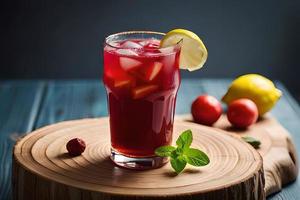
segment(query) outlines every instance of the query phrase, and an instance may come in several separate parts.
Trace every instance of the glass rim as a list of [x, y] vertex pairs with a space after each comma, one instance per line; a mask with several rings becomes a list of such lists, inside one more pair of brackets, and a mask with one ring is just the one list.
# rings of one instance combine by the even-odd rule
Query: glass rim
[[[104, 40], [104, 44], [112, 48], [119, 49], [139, 49], [137, 48], [124, 48], [112, 45], [113, 44], [109, 44], [108, 39], [109, 39], [116, 36], [123, 35], [141, 34], [147, 34], [151, 35], [151, 34], [155, 35], [159, 35], [163, 36], [167, 34], [165, 33], [153, 31], [142, 31], [138, 30], [140, 31], [127, 31], [119, 32], [106, 36]], [[167, 48], [174, 47], [181, 47], [181, 44], [183, 40], [181, 38], [176, 44], [165, 47], [159, 47], [158, 50], [169, 49]], [[147, 51], [148, 50], [152, 50], [154, 49], [148, 48], [143, 48]]]

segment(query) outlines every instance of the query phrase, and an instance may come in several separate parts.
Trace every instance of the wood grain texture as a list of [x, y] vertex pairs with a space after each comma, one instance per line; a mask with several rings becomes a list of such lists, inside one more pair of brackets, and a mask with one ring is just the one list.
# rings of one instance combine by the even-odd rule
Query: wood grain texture
[[[294, 181], [297, 178], [299, 166], [297, 154], [294, 144], [290, 135], [285, 128], [280, 125], [275, 118], [270, 116], [271, 115], [266, 116], [255, 124], [245, 130], [241, 130], [233, 128], [228, 121], [225, 115], [224, 115], [212, 126], [220, 129], [235, 135], [239, 137], [246, 136], [250, 136], [255, 138], [261, 141], [260, 148], [257, 150], [263, 158], [264, 170], [265, 178], [266, 182], [265, 187], [266, 195], [272, 194], [281, 190], [283, 186]], [[176, 118], [184, 121], [193, 122], [191, 115], [181, 115]]]
[[[265, 199], [263, 170], [261, 157], [251, 146], [235, 137], [225, 134], [220, 130], [185, 122], [176, 121], [174, 133], [176, 138], [183, 130], [192, 129], [194, 136], [193, 147], [202, 149], [209, 155], [211, 162], [208, 166], [197, 168], [190, 166], [181, 174], [176, 177], [169, 164], [158, 169], [142, 171], [135, 171], [117, 167], [108, 159], [110, 152], [110, 139], [108, 117], [98, 119], [87, 119], [64, 122], [48, 126], [33, 132], [18, 142], [14, 150], [14, 199], [42, 199], [46, 197], [50, 199], [166, 199], [218, 199], [221, 195], [224, 200], [247, 199]], [[87, 148], [83, 155], [76, 157], [70, 157], [67, 153], [65, 145], [72, 137], [80, 137], [86, 141]]]
[[37, 114], [39, 104], [41, 100], [42, 93], [44, 85], [40, 82], [24, 81], [1, 81], [0, 84], [0, 198], [5, 200], [11, 198], [11, 175], [12, 151], [15, 139], [27, 132], [32, 130]]

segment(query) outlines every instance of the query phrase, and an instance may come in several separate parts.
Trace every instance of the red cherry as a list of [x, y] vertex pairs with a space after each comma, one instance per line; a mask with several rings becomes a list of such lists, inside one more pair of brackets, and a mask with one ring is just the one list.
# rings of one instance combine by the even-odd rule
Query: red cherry
[[217, 121], [220, 117], [222, 113], [222, 109], [221, 104], [215, 97], [207, 95], [200, 95], [202, 96], [198, 96], [196, 100], [192, 103], [192, 106], [191, 111], [195, 122], [206, 125], [211, 125]]

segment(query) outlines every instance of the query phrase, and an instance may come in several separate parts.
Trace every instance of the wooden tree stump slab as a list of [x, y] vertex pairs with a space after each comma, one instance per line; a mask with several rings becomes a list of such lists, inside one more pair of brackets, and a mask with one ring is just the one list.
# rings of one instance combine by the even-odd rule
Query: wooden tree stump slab
[[[264, 186], [264, 177], [261, 156], [252, 147], [235, 136], [231, 136], [218, 129], [198, 125], [188, 122], [176, 121], [174, 128], [174, 139], [184, 130], [189, 129], [193, 131], [194, 140], [192, 146], [200, 148], [208, 154], [211, 161], [209, 165], [201, 168], [187, 167], [183, 173], [176, 176], [169, 163], [158, 169], [142, 171], [135, 171], [121, 168], [116, 166], [109, 160], [110, 148], [110, 140], [108, 118], [87, 119], [62, 122], [39, 129], [26, 136], [17, 143], [14, 149], [13, 188], [14, 199], [29, 199], [33, 200], [50, 199], [99, 199], [103, 200], [134, 199], [203, 199], [207, 200], [214, 199], [235, 200], [239, 199], [248, 200], [258, 200], [265, 199]], [[87, 144], [87, 148], [81, 156], [69, 157], [65, 146], [69, 139], [79, 137], [85, 140]]]
[[[247, 129], [243, 130], [234, 129], [230, 124], [227, 119], [224, 114], [213, 126], [229, 133], [240, 137], [245, 136], [250, 136], [259, 139], [261, 142], [261, 146], [257, 150], [263, 158], [263, 162], [265, 178], [265, 191], [267, 196], [273, 193], [277, 192], [281, 190], [283, 186], [293, 181], [297, 178], [299, 166], [298, 163], [296, 149], [288, 132], [275, 118], [270, 115], [268, 115]], [[177, 117], [176, 119], [191, 122], [193, 122], [191, 115], [182, 115]]]

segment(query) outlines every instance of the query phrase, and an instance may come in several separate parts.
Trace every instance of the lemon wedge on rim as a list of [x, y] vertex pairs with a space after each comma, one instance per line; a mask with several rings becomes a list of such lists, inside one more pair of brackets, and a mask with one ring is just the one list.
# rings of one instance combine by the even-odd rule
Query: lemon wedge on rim
[[170, 46], [175, 45], [178, 43], [182, 40], [181, 48], [180, 61], [180, 68], [182, 69], [186, 69], [190, 71], [193, 71], [202, 68], [207, 59], [208, 55], [208, 53], [206, 48], [201, 39], [194, 33], [188, 30], [182, 29], [174, 29], [169, 32], [165, 35], [161, 41], [160, 46], [161, 47], [166, 47]]

